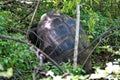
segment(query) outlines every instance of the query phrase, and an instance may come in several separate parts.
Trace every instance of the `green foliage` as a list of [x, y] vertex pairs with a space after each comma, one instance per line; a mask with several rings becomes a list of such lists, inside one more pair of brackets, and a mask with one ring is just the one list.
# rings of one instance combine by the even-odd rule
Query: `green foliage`
[[[81, 80], [81, 79], [87, 79], [89, 75], [82, 75], [82, 73], [85, 73], [85, 71], [81, 68], [81, 66], [79, 65], [77, 66], [76, 70], [75, 69], [73, 69], [73, 66], [70, 63], [63, 63], [61, 65], [62, 68], [65, 71], [65, 73], [68, 73], [69, 75], [67, 76], [67, 78], [65, 77], [65, 78], [62, 78], [63, 74], [60, 72], [60, 70], [58, 70], [58, 68], [56, 66], [52, 65], [50, 62], [45, 64], [46, 65], [46, 68], [48, 72], [47, 73], [46, 75], [49, 76], [47, 78], [43, 78], [43, 80], [53, 80], [53, 79], [66, 80], [66, 79], [77, 80], [79, 79]], [[49, 77], [50, 76], [50, 77]]]
[[[63, 70], [65, 70], [65, 72], [68, 72], [73, 74], [74, 75], [79, 75], [81, 73], [85, 73], [85, 72], [81, 67], [79, 64], [76, 69], [77, 70], [74, 70], [72, 65], [68, 62], [69, 63], [64, 63], [60, 64]], [[45, 64], [47, 72], [48, 71], [50, 70], [53, 71], [55, 74], [60, 75], [62, 74], [58, 68], [50, 63], [51, 62], [49, 62]]]
[[[26, 70], [31, 68], [32, 67], [27, 63], [34, 64], [36, 63], [32, 63], [36, 60], [33, 58], [34, 54], [30, 52], [27, 46], [17, 42], [13, 41], [5, 40], [1, 40], [0, 38], [0, 46], [1, 44], [0, 48], [1, 52], [0, 50], [0, 55], [1, 59], [0, 57], [0, 63], [6, 66], [7, 67], [15, 67]], [[14, 34], [16, 35], [10, 35], [14, 37], [18, 37], [18, 35], [20, 39], [23, 39], [23, 36], [19, 34]]]
[[82, 73], [84, 73], [86, 72], [82, 69], [81, 65], [78, 65], [76, 69], [73, 69], [73, 65], [72, 65], [69, 63], [63, 63], [62, 68], [67, 71], [71, 73], [73, 73], [73, 75], [78, 75]]
[[14, 21], [16, 20], [16, 16], [9, 11], [6, 11], [0, 10], [0, 26], [11, 26], [9, 25], [13, 26], [18, 22]]
[[[103, 50], [104, 52], [106, 50], [107, 51], [113, 54], [112, 55], [112, 56], [116, 55], [120, 55], [120, 49], [118, 49], [114, 50], [114, 47], [109, 45], [105, 45], [107, 46], [100, 46], [99, 48]], [[118, 60], [118, 62], [119, 62], [119, 61]]]
[[[119, 16], [120, 7], [119, 2], [120, 4], [120, 0], [78, 0], [80, 3], [81, 8], [80, 6], [81, 26], [82, 24], [91, 41], [96, 38], [112, 26], [113, 27], [120, 26], [120, 14]], [[5, 76], [9, 78], [10, 77], [15, 75], [19, 76], [20, 80], [22, 80], [27, 79], [32, 80], [31, 72], [24, 75], [23, 74], [26, 70], [26, 72], [32, 70], [35, 66], [39, 64], [38, 60], [36, 60], [36, 56], [30, 50], [29, 52], [28, 46], [25, 45], [18, 42], [7, 40], [0, 39], [0, 69], [4, 72], [2, 74], [0, 71], [0, 75]], [[31, 9], [31, 6], [35, 7], [36, 3], [32, 4], [33, 5], [26, 4], [22, 4], [18, 2], [14, 1], [13, 3], [6, 4], [5, 8], [3, 5], [0, 8], [0, 34], [12, 36], [12, 37], [22, 39], [20, 40], [25, 40], [24, 36], [20, 33], [19, 32], [15, 33], [7, 31], [6, 28], [8, 27], [20, 29], [27, 31], [26, 30], [30, 22], [32, 14], [33, 14], [34, 8]], [[42, 0], [36, 14], [36, 16], [33, 23], [39, 21], [41, 15], [50, 10], [54, 8], [58, 11], [64, 12], [72, 17], [76, 18], [76, 0]], [[106, 53], [111, 53], [112, 57], [120, 55], [120, 46], [119, 48], [120, 42], [120, 30], [119, 28], [110, 32], [108, 36], [107, 34], [103, 40], [103, 43], [94, 50], [94, 56], [98, 56], [95, 58], [99, 59], [99, 54], [103, 51]], [[83, 72], [85, 75], [84, 69], [83, 71], [81, 67], [79, 64], [76, 70], [75, 71], [70, 63], [64, 63], [60, 65], [64, 71], [70, 73], [71, 80], [80, 79], [84, 80], [89, 77], [87, 76], [89, 75], [82, 76]], [[57, 67], [48, 62], [48, 63], [45, 64], [45, 70], [47, 71], [51, 70], [55, 75], [57, 78], [57, 75], [62, 75], [62, 74], [58, 69]], [[95, 64], [99, 64], [98, 66], [103, 68], [102, 62], [100, 60], [100, 63], [94, 61], [93, 63]], [[111, 74], [113, 80], [114, 76], [118, 78], [119, 74], [115, 72], [113, 76]], [[50, 80], [54, 79], [50, 77], [46, 78], [42, 80]], [[120, 63], [120, 59], [114, 58]], [[27, 14], [31, 11], [33, 12], [28, 15], [27, 17]], [[103, 54], [101, 55], [102, 59], [104, 59]], [[1, 67], [2, 64], [5, 68]], [[12, 71], [13, 69], [14, 74], [14, 75], [13, 75]], [[0, 1], [4, 2], [4, 0], [0, 0]], [[95, 71], [99, 73], [99, 70]], [[97, 42], [93, 44], [96, 45]], [[10, 76], [8, 75], [11, 74]]]
[[[18, 77], [19, 73], [22, 69], [22, 71], [26, 71], [32, 69], [36, 64], [37, 66], [38, 62], [35, 57], [35, 53], [34, 55], [31, 51], [30, 52], [27, 45], [22, 44], [18, 42], [7, 40], [0, 39], [0, 64], [4, 66], [5, 70], [7, 67], [8, 69], [9, 70], [0, 72], [0, 76], [6, 77], [9, 78], [12, 76], [13, 76], [13, 72], [11, 71], [14, 71], [14, 74], [15, 72]], [[9, 26], [14, 27], [14, 26], [16, 23], [15, 19], [15, 15], [13, 14], [9, 11], [1, 11], [0, 14], [0, 34], [12, 36], [14, 38], [18, 38], [22, 40], [26, 39], [24, 37], [24, 36], [19, 33], [14, 34], [12, 33], [7, 32], [6, 28], [5, 27]], [[19, 70], [16, 69], [20, 69], [20, 71]], [[30, 65], [31, 64], [33, 65]], [[9, 68], [10, 67], [12, 68]], [[15, 69], [12, 69], [13, 68]]]
[[[14, 74], [15, 72], [17, 76], [20, 75], [21, 71], [28, 71], [35, 67], [38, 63], [38, 61], [36, 59], [35, 54], [33, 54], [30, 50], [29, 52], [28, 46], [25, 45], [14, 41], [5, 40], [1, 40], [0, 38], [0, 46], [1, 44], [0, 49], [0, 64], [1, 64], [7, 68], [11, 67], [15, 69], [12, 70], [14, 70]], [[14, 34], [10, 35], [13, 36], [15, 38], [19, 36], [20, 39], [24, 39], [24, 38], [21, 34], [17, 34], [13, 35]], [[26, 77], [29, 73], [25, 76], [22, 77]], [[1, 74], [3, 74], [2, 72]]]

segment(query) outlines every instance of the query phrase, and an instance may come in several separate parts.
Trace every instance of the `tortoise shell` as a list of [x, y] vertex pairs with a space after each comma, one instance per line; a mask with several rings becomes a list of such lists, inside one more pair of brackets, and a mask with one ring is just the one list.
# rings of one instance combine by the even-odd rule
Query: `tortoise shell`
[[[42, 50], [47, 54], [54, 60], [59, 63], [68, 61], [69, 59], [72, 60], [73, 56], [74, 45], [75, 39], [75, 31], [76, 23], [74, 19], [67, 15], [53, 11], [54, 12], [49, 12], [42, 15], [40, 20], [36, 25], [35, 27], [31, 27], [30, 34], [29, 32], [29, 37], [28, 39], [39, 48]], [[89, 42], [86, 38], [86, 34], [84, 32], [82, 28], [82, 26], [80, 26], [79, 34], [80, 36], [79, 41], [80, 39], [79, 44], [79, 52], [83, 49], [87, 47], [89, 43]], [[79, 59], [78, 57], [78, 63], [83, 64], [83, 63], [89, 54], [89, 49], [83, 52], [83, 53], [78, 55]], [[91, 68], [91, 63], [89, 59], [87, 63], [87, 67], [90, 66]]]

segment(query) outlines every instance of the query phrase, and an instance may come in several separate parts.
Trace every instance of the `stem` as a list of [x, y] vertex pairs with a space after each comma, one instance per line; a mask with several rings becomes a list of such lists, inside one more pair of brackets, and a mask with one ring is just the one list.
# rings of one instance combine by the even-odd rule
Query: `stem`
[[77, 19], [76, 24], [76, 28], [75, 39], [74, 52], [74, 68], [75, 70], [77, 66], [77, 62], [78, 50], [79, 38], [79, 32], [80, 20], [80, 6], [78, 2], [77, 3], [77, 16], [76, 14]]

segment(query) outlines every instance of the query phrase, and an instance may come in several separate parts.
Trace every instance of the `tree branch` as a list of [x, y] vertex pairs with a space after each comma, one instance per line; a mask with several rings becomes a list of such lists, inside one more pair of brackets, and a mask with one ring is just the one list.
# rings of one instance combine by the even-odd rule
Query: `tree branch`
[[106, 31], [100, 35], [93, 41], [92, 42], [89, 46], [85, 48], [81, 51], [80, 51], [79, 55], [86, 50], [91, 47], [94, 42], [98, 40], [100, 41], [96, 44], [96, 45], [90, 52], [86, 59], [82, 65], [82, 67], [85, 65], [88, 59], [95, 49], [102, 41], [102, 38], [111, 31], [117, 29], [118, 28], [119, 30], [120, 26], [117, 27], [111, 27]]
[[77, 14], [76, 18], [77, 16], [76, 27], [75, 39], [74, 52], [74, 59], [73, 57], [74, 61], [74, 66], [73, 66], [75, 70], [77, 66], [77, 59], [78, 53], [78, 49], [79, 37], [79, 32], [80, 20], [80, 6], [78, 2], [77, 3]]
[[27, 40], [27, 36], [29, 32], [31, 26], [34, 18], [35, 16], [40, 3], [40, 0], [38, 0], [37, 4], [34, 11], [33, 15], [31, 19], [31, 23], [30, 21], [28, 29], [27, 31], [26, 38]]
[[8, 32], [13, 32], [17, 33], [20, 32], [22, 34], [26, 35], [26, 32], [22, 30], [18, 29], [14, 27], [14, 28], [10, 26], [7, 26], [5, 27]]
[[82, 65], [83, 68], [84, 66], [91, 55], [96, 48], [101, 42], [102, 41], [100, 37], [99, 41], [95, 46], [90, 52], [89, 54]]
[[87, 49], [91, 47], [93, 43], [94, 43], [101, 38], [111, 31], [117, 29], [118, 28], [119, 30], [120, 26], [117, 27], [111, 27], [100, 35], [95, 39], [92, 41], [90, 45], [79, 52], [78, 55], [79, 55], [85, 51]]
[[19, 21], [20, 23], [24, 21], [34, 10], [36, 4], [35, 3], [34, 1], [30, 9], [29, 8], [27, 13], [26, 11], [26, 15], [21, 18], [20, 19]]
[[[27, 41], [24, 41], [19, 39], [13, 38], [10, 36], [0, 35], [0, 38], [3, 39], [11, 40], [25, 44], [31, 47], [32, 45], [35, 50], [40, 50], [38, 51], [42, 54], [50, 61], [63, 73], [64, 73], [64, 72], [60, 66], [52, 59], [45, 53], [40, 49], [35, 46]], [[37, 55], [39, 55], [38, 53]]]
[[0, 35], [0, 38], [3, 39], [11, 40], [25, 44], [30, 44], [26, 41], [24, 41], [19, 39], [13, 38], [10, 36]]

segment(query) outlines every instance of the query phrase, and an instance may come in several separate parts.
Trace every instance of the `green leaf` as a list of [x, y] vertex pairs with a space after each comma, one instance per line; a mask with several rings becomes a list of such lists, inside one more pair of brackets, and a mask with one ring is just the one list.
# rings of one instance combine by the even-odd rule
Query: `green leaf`
[[99, 0], [93, 0], [98, 4], [99, 4]]
[[0, 71], [0, 76], [4, 77], [9, 78], [13, 76], [13, 69], [12, 68], [8, 68], [7, 71], [1, 72]]

